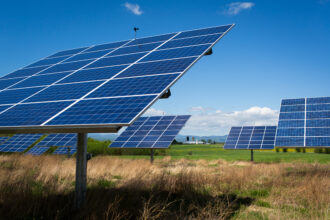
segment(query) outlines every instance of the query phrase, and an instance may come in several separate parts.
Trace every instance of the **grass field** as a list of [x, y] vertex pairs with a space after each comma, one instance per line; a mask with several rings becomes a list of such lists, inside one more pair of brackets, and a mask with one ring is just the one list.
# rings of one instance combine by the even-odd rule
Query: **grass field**
[[189, 160], [183, 159], [171, 160], [170, 155], [156, 161], [153, 165], [146, 159], [126, 159], [110, 156], [100, 156], [92, 158], [88, 163], [88, 184], [86, 208], [78, 211], [73, 211], [73, 198], [75, 175], [75, 159], [51, 155], [40, 156], [0, 155], [0, 219], [330, 219], [330, 164], [292, 162], [288, 163], [254, 163], [242, 161], [210, 160]]
[[330, 219], [330, 154], [307, 153], [264, 151], [255, 151], [255, 163], [250, 162], [250, 151], [240, 150], [224, 150], [222, 145], [172, 145], [171, 149], [158, 151], [158, 155], [153, 165], [149, 161], [148, 150], [134, 151], [137, 155], [127, 155], [133, 152], [122, 151], [123, 156], [100, 155], [100, 153], [109, 154], [114, 152], [107, 147], [109, 143], [94, 140], [89, 142], [88, 151], [98, 155], [88, 161], [88, 178], [87, 202], [86, 207], [78, 211], [73, 211], [75, 176], [75, 158], [68, 158], [61, 156], [46, 155], [42, 156], [27, 156], [15, 154], [0, 154], [0, 219], [186, 219], [321, 219]]
[[[206, 160], [215, 160], [222, 159], [228, 161], [250, 161], [250, 150], [223, 150], [223, 144], [216, 144], [214, 145], [173, 145], [167, 150], [163, 150], [159, 153], [155, 152], [160, 156], [155, 155], [155, 159], [162, 159], [166, 156], [170, 156], [174, 160], [180, 159], [197, 160], [203, 159]], [[330, 162], [330, 155], [328, 154], [315, 153], [310, 149], [305, 153], [300, 152], [298, 153], [293, 149], [289, 149], [289, 152], [277, 152], [269, 150], [260, 151], [254, 150], [254, 162], [272, 163], [285, 162], [289, 162], [328, 163]], [[121, 157], [125, 158], [136, 159], [149, 159], [148, 150], [144, 150], [143, 153], [145, 155], [122, 155]], [[89, 151], [93, 153], [93, 148], [107, 148], [108, 144], [103, 144], [103, 142], [95, 142], [89, 145]]]

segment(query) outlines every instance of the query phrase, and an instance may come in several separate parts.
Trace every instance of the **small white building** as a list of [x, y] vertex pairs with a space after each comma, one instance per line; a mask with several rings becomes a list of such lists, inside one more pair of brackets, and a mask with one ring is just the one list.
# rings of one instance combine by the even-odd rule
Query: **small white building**
[[185, 144], [206, 144], [204, 142], [197, 140], [193, 140], [195, 141], [187, 141], [183, 143]]

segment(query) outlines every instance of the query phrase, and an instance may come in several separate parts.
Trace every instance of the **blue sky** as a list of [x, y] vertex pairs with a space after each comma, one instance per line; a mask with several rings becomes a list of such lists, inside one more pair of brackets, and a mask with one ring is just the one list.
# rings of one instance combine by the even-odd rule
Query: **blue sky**
[[164, 112], [168, 114], [193, 114], [194, 116], [183, 133], [214, 134], [225, 134], [231, 125], [276, 123], [281, 98], [330, 96], [329, 82], [330, 78], [330, 1], [324, 0], [294, 1], [228, 1], [158, 1], [152, 0], [130, 1], [65, 1], [61, 0], [51, 1], [3, 1], [0, 10], [0, 76], [5, 74], [57, 51], [72, 48], [133, 38], [133, 26], [141, 28], [137, 36], [141, 37], [171, 32], [232, 23], [237, 25], [215, 46], [213, 55], [205, 57], [190, 69], [172, 88], [172, 97], [166, 100], [159, 100], [152, 108], [149, 114]]

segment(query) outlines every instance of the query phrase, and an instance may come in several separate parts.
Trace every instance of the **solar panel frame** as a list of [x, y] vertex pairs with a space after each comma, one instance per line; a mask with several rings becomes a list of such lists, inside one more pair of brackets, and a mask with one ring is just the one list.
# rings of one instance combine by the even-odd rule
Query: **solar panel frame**
[[233, 150], [233, 149], [240, 150], [270, 150], [274, 149], [275, 145], [275, 140], [277, 128], [276, 126], [235, 126], [231, 128], [230, 132], [227, 137], [224, 145], [224, 149]]
[[318, 97], [312, 98], [304, 97], [306, 98], [288, 99], [281, 99], [281, 107], [278, 124], [278, 130], [276, 136], [276, 146], [282, 148], [330, 148], [330, 97]]
[[[184, 32], [179, 32], [173, 33], [173, 36], [162, 43], [152, 50], [147, 52], [146, 54], [136, 61], [116, 74], [112, 77], [108, 79], [98, 87], [86, 94], [78, 100], [74, 102], [60, 111], [48, 120], [38, 126], [20, 125], [22, 126], [4, 126], [0, 127], [0, 132], [22, 132], [22, 130], [29, 129], [29, 132], [59, 132], [57, 131], [66, 132], [76, 132], [84, 130], [90, 132], [106, 131], [113, 132], [117, 131], [121, 126], [127, 126], [131, 124], [139, 117], [165, 92], [188, 70], [211, 48], [228, 32], [235, 26], [231, 25], [224, 33], [218, 33], [222, 35], [215, 41], [201, 54], [182, 71], [181, 71], [179, 76], [165, 88], [164, 88], [162, 92], [156, 95], [155, 98], [130, 120], [130, 122], [121, 123], [89, 124], [81, 124], [59, 125], [48, 125], [47, 123], [55, 118], [65, 111], [70, 108], [93, 92], [98, 88], [114, 78], [119, 75], [127, 69], [137, 63], [145, 57], [160, 48], [175, 37]], [[33, 76], [40, 75], [44, 71], [56, 65], [56, 64], [63, 63], [76, 55], [86, 52], [89, 52], [92, 47], [87, 47], [75, 54], [71, 54], [64, 59], [55, 64], [49, 65], [46, 69], [39, 72], [26, 78], [27, 79]], [[135, 40], [130, 40], [118, 47], [113, 50], [111, 50], [110, 54], [127, 45], [127, 46]], [[59, 80], [62, 80], [72, 75], [85, 67], [86, 67], [92, 64], [90, 62], [81, 68], [74, 71], [65, 77]], [[9, 108], [1, 112], [7, 111], [22, 102], [18, 102], [11, 106], [8, 106]], [[106, 53], [106, 55], [97, 59], [93, 63], [102, 58], [110, 55]], [[45, 59], [60, 57], [52, 55]], [[199, 37], [199, 35], [196, 35], [192, 37]], [[163, 48], [167, 50], [172, 48]], [[177, 49], [177, 47], [173, 47], [173, 49]], [[98, 51], [96, 50], [92, 50], [93, 52]], [[153, 37], [160, 37], [158, 35]], [[181, 40], [186, 38], [180, 38]], [[152, 41], [151, 43], [157, 43]], [[52, 85], [58, 82], [58, 81], [52, 84]], [[50, 86], [46, 86], [47, 89]], [[200, 29], [196, 29], [197, 31]], [[25, 101], [25, 99], [21, 101]], [[44, 89], [40, 90], [43, 91]]]

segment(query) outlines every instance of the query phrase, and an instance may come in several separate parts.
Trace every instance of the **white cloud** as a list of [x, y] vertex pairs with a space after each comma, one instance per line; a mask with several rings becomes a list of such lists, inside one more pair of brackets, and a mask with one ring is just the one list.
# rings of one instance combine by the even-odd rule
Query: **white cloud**
[[164, 112], [164, 111], [152, 108], [149, 108], [144, 114], [144, 116], [161, 116], [166, 114], [166, 112]]
[[141, 7], [137, 4], [134, 4], [127, 2], [123, 5], [125, 6], [127, 10], [131, 11], [131, 12], [136, 15], [140, 15], [144, 12], [139, 8]]
[[[220, 110], [213, 110], [210, 108], [206, 108], [199, 106], [197, 107], [192, 107], [189, 111], [191, 112], [192, 116], [180, 133], [186, 135], [224, 135], [228, 134], [230, 129], [232, 126], [265, 125], [277, 125], [279, 111], [271, 109], [267, 107], [261, 107], [255, 106], [242, 111], [224, 112]], [[147, 111], [146, 115], [163, 115], [165, 112], [161, 110], [154, 109], [152, 108]]]
[[251, 9], [255, 4], [251, 2], [234, 2], [227, 5], [225, 10], [224, 11], [225, 14], [232, 15], [236, 15], [240, 13], [241, 11]]

